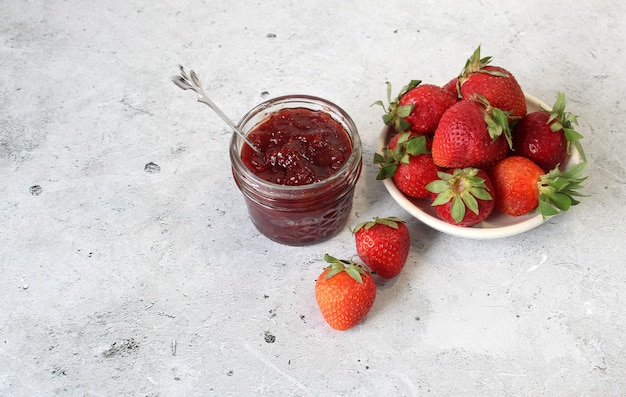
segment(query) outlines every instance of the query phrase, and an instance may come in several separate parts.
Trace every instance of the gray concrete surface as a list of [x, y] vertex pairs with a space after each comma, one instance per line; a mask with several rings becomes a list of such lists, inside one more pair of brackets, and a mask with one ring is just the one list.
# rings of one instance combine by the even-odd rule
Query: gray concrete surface
[[[626, 394], [626, 313], [624, 129], [625, 3], [617, 1], [396, 1], [312, 2], [266, 1], [0, 1], [0, 396], [616, 396]], [[480, 241], [455, 238], [430, 229], [403, 211], [374, 179], [376, 169], [371, 160], [381, 128], [380, 111], [369, 104], [384, 97], [386, 79], [399, 88], [413, 78], [440, 84], [457, 74], [477, 44], [499, 64], [513, 72], [525, 90], [552, 104], [558, 90], [566, 92], [569, 110], [578, 114], [590, 165], [583, 204], [529, 232], [502, 240]], [[366, 163], [356, 196], [350, 224], [379, 215], [407, 216], [414, 244], [404, 273], [381, 286], [373, 309], [361, 325], [341, 334], [325, 325], [314, 302], [313, 288], [325, 252], [345, 258], [356, 253], [349, 230], [322, 244], [297, 249], [272, 243], [254, 230], [230, 173], [227, 149], [230, 131], [215, 115], [169, 81], [180, 63], [198, 71], [213, 99], [236, 120], [262, 99], [295, 92], [321, 96], [336, 102], [353, 116], [363, 139]]]

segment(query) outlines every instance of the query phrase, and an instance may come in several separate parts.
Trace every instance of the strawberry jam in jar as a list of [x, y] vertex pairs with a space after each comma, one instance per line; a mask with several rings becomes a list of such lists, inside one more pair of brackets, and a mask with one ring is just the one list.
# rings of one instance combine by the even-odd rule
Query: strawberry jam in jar
[[333, 237], [346, 225], [351, 210], [355, 186], [360, 175], [362, 164], [361, 142], [356, 127], [348, 114], [336, 105], [324, 99], [305, 95], [277, 97], [260, 104], [251, 110], [243, 117], [238, 126], [261, 152], [254, 151], [238, 134], [233, 134], [230, 146], [230, 155], [234, 179], [243, 194], [252, 222], [261, 233], [270, 239], [283, 244], [299, 246], [317, 243]]

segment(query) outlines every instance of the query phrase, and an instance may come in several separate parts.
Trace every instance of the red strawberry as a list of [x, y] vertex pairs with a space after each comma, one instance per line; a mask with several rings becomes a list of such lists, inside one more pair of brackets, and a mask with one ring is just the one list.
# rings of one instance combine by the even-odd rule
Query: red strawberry
[[556, 168], [546, 174], [541, 168], [529, 159], [519, 156], [511, 156], [501, 161], [490, 170], [490, 175], [494, 186], [496, 199], [496, 209], [504, 213], [514, 216], [526, 214], [538, 208], [544, 219], [550, 216], [555, 215], [562, 211], [568, 210], [571, 206], [580, 203], [575, 197], [583, 196], [577, 191], [582, 187], [582, 182], [587, 178], [582, 175], [587, 166], [586, 162], [580, 163], [570, 167], [562, 173]]
[[494, 200], [492, 194], [493, 186], [487, 172], [474, 168], [458, 168], [451, 173], [439, 172], [439, 179], [429, 184], [426, 188], [432, 192], [434, 198], [432, 204], [435, 208], [438, 216], [443, 220], [456, 226], [472, 226], [482, 221], [490, 215], [494, 207]]
[[409, 156], [409, 160], [408, 164], [400, 163], [392, 178], [397, 188], [402, 192], [408, 196], [416, 198], [425, 198], [431, 195], [426, 189], [426, 185], [437, 178], [437, 174], [439, 167], [436, 166], [433, 160], [432, 155], [428, 154], [422, 154], [417, 156]]
[[478, 47], [467, 61], [463, 70], [458, 78], [458, 91], [463, 98], [472, 98], [474, 95], [479, 94], [486, 98], [491, 105], [504, 111], [511, 112], [510, 117], [523, 117], [527, 112], [526, 100], [522, 89], [512, 74], [508, 71], [501, 67], [495, 66], [488, 66], [493, 57], [480, 58], [480, 45]]
[[435, 164], [444, 168], [462, 168], [473, 167], [483, 169], [488, 169], [507, 155], [511, 144], [511, 132], [508, 122], [508, 114], [484, 102], [484, 98], [479, 100], [462, 100], [451, 107], [443, 115], [433, 138], [432, 153]]
[[565, 111], [565, 95], [559, 92], [552, 111], [544, 110], [530, 113], [523, 117], [515, 126], [513, 130], [513, 149], [515, 154], [529, 158], [547, 172], [553, 169], [559, 164], [563, 164], [570, 150], [573, 143], [585, 160], [585, 156], [579, 141], [583, 136], [573, 129], [573, 124], [577, 124], [577, 119], [575, 115]]
[[387, 93], [389, 106], [386, 110], [382, 100], [374, 103], [384, 108], [387, 113], [382, 117], [385, 124], [390, 126], [394, 126], [395, 130], [399, 132], [407, 130], [422, 134], [433, 134], [444, 111], [458, 101], [456, 96], [441, 87], [430, 84], [421, 84], [421, 80], [412, 80], [408, 85], [403, 88], [395, 100], [391, 101], [391, 84], [387, 81]]
[[360, 258], [370, 269], [381, 277], [387, 279], [392, 278], [399, 274], [406, 262], [409, 252], [411, 243], [409, 231], [407, 227], [403, 221], [394, 217], [376, 218], [372, 221], [364, 222], [356, 226], [354, 230], [357, 252]]
[[323, 259], [331, 265], [324, 269], [316, 281], [315, 288], [315, 297], [323, 318], [334, 329], [343, 331], [355, 326], [363, 319], [373, 306], [376, 294], [376, 285], [370, 273], [361, 266], [353, 262], [337, 259], [327, 254]]
[[458, 85], [458, 77], [455, 77], [452, 79], [447, 83], [442, 86], [443, 89], [450, 92], [458, 98], [459, 98]]
[[437, 178], [438, 167], [434, 163], [433, 159], [428, 149], [430, 140], [424, 136], [420, 136], [414, 133], [402, 132], [394, 136], [386, 148], [384, 148], [382, 154], [375, 154], [374, 163], [381, 166], [376, 180], [383, 180], [391, 177], [399, 190], [410, 197], [421, 198], [429, 197], [430, 193], [424, 188], [428, 183]]

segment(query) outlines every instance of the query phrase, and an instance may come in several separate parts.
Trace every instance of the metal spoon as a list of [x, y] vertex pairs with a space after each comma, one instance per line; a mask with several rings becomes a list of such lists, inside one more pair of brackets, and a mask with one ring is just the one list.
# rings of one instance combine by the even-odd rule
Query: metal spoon
[[188, 71], [181, 65], [179, 65], [180, 75], [172, 76], [171, 79], [173, 83], [183, 90], [188, 90], [190, 89], [194, 91], [199, 95], [197, 101], [207, 105], [216, 113], [254, 150], [259, 154], [263, 153], [256, 145], [251, 142], [243, 131], [214, 103], [208, 98], [203, 89], [201, 81], [197, 74], [192, 70]]

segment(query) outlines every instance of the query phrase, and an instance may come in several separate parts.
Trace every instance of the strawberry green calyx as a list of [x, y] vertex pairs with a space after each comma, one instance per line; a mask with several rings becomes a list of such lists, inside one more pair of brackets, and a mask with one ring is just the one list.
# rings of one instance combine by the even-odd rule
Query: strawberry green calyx
[[[552, 131], [562, 131], [567, 141], [567, 153], [571, 154], [571, 146], [574, 145], [580, 154], [582, 159], [586, 162], [586, 156], [580, 142], [583, 136], [574, 129], [573, 125], [578, 125], [577, 116], [569, 112], [565, 112], [566, 101], [564, 93], [558, 92], [556, 101], [549, 116], [548, 122]], [[544, 108], [540, 110], [547, 112]]]
[[561, 211], [566, 211], [572, 206], [580, 203], [575, 197], [585, 197], [578, 191], [583, 187], [582, 184], [588, 177], [582, 175], [588, 166], [588, 162], [583, 162], [571, 166], [563, 172], [559, 170], [558, 165], [548, 173], [540, 177], [537, 183], [539, 191], [539, 201], [538, 208], [544, 220], [549, 217], [557, 214]]
[[463, 82], [468, 78], [470, 74], [475, 73], [485, 73], [490, 74], [496, 76], [505, 77], [509, 78], [508, 74], [498, 70], [493, 70], [485, 69], [486, 66], [490, 64], [492, 60], [491, 56], [481, 58], [480, 50], [481, 50], [480, 44], [473, 53], [470, 58], [468, 58], [464, 67], [461, 73], [459, 74], [457, 82], [457, 89], [460, 93], [460, 87]]
[[368, 230], [377, 224], [380, 224], [388, 226], [394, 229], [398, 229], [398, 223], [404, 223], [404, 220], [397, 217], [392, 216], [383, 218], [376, 217], [372, 220], [359, 223], [353, 230], [352, 232], [355, 233], [362, 229]]
[[347, 272], [349, 276], [360, 284], [363, 284], [363, 280], [361, 275], [369, 272], [362, 266], [352, 261], [338, 259], [328, 254], [324, 254], [324, 261], [330, 264], [327, 268], [331, 270], [324, 276], [326, 280], [331, 278], [339, 273], [344, 271]]
[[391, 98], [391, 84], [388, 80], [386, 83], [387, 87], [387, 100], [389, 104], [387, 108], [381, 100], [373, 102], [372, 106], [376, 105], [380, 106], [384, 109], [385, 113], [382, 117], [384, 124], [388, 126], [393, 126], [399, 132], [407, 130], [411, 124], [404, 119], [411, 114], [414, 106], [412, 105], [399, 106], [400, 98], [409, 91], [421, 84], [421, 80], [412, 80], [405, 86], [404, 86], [394, 101]]
[[457, 222], [461, 222], [465, 216], [466, 209], [468, 209], [478, 216], [479, 212], [479, 207], [477, 199], [484, 200], [493, 200], [485, 180], [477, 175], [481, 171], [476, 168], [463, 168], [461, 169], [455, 169], [452, 174], [444, 172], [438, 172], [439, 179], [427, 184], [426, 189], [437, 195], [431, 205], [433, 206], [444, 205], [452, 200], [450, 216]]
[[511, 111], [504, 111], [491, 105], [485, 97], [479, 94], [472, 95], [472, 100], [482, 104], [485, 106], [485, 117], [484, 119], [488, 129], [489, 135], [494, 142], [498, 138], [503, 135], [507, 141], [509, 148], [513, 149], [512, 133], [509, 121], [510, 118], [517, 118], [513, 116]]
[[390, 178], [395, 174], [399, 164], [408, 164], [410, 157], [428, 153], [426, 136], [411, 136], [411, 132], [401, 132], [395, 148], [391, 149], [387, 147], [383, 148], [382, 153], [375, 153], [374, 158], [374, 164], [378, 164], [381, 167], [376, 177], [377, 180], [382, 180]]

